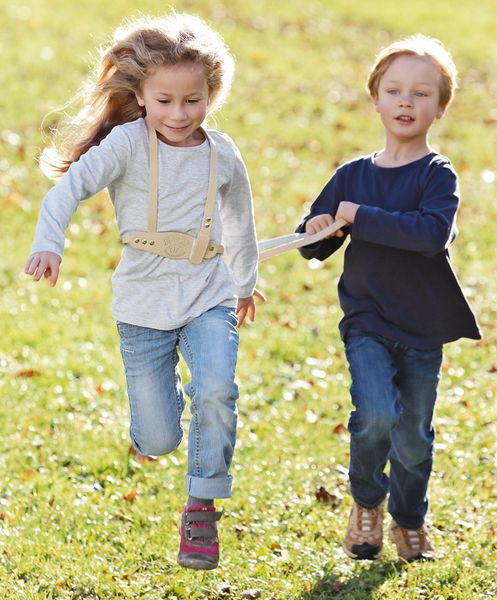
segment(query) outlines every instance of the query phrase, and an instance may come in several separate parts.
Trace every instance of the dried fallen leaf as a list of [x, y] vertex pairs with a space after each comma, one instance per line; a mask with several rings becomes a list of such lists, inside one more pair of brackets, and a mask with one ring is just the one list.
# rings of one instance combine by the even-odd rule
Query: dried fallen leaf
[[332, 593], [335, 594], [339, 593], [343, 588], [344, 587], [344, 583], [340, 581], [336, 581], [332, 583], [331, 588]]
[[131, 489], [127, 494], [123, 496], [123, 499], [128, 502], [130, 502], [134, 501], [138, 494], [137, 490], [135, 489]]
[[310, 594], [312, 590], [312, 584], [310, 581], [306, 580], [303, 585], [304, 589], [304, 591], [308, 594]]
[[232, 596], [232, 585], [227, 582], [223, 582], [218, 586], [217, 591], [217, 593], [220, 598], [228, 598]]
[[315, 493], [316, 500], [324, 504], [328, 504], [334, 507], [338, 506], [341, 502], [343, 500], [343, 496], [340, 491], [337, 490], [335, 494], [330, 493], [325, 487], [321, 486]]
[[347, 433], [348, 433], [348, 429], [347, 428], [343, 423], [340, 423], [334, 427], [332, 431], [333, 431], [334, 434]]
[[130, 446], [129, 451], [129, 453], [133, 455], [140, 464], [142, 464], [150, 462], [154, 462], [158, 460], [158, 457], [154, 456], [143, 455], [138, 452], [133, 446]]
[[237, 526], [236, 524], [234, 529], [238, 540], [239, 539], [240, 540], [244, 534], [246, 534], [249, 530], [247, 526], [241, 525], [238, 524]]
[[21, 203], [22, 199], [22, 197], [20, 193], [14, 190], [2, 198], [0, 200], [0, 207], [2, 207], [10, 205], [17, 205]]
[[21, 377], [28, 378], [39, 376], [41, 373], [38, 371], [34, 369], [24, 369], [26, 370], [22, 370], [17, 373], [17, 377]]
[[11, 523], [13, 520], [14, 522], [15, 517], [14, 515], [6, 511], [2, 511], [1, 513], [0, 511], [0, 520], [5, 522], [6, 523]]
[[31, 468], [24, 468], [20, 473], [20, 478], [24, 481], [28, 481], [34, 478], [38, 475], [37, 471]]
[[243, 599], [250, 600], [255, 600], [261, 597], [261, 591], [257, 589], [249, 589], [242, 592], [241, 596]]

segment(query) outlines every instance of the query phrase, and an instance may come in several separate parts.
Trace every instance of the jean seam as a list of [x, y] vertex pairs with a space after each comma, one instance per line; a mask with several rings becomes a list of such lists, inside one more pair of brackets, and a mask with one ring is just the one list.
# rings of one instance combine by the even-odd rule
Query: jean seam
[[178, 390], [178, 384], [182, 385], [179, 375], [178, 367], [179, 357], [176, 351], [176, 361], [174, 367], [174, 386], [176, 398], [177, 410], [177, 423], [178, 441], [175, 448], [178, 448], [182, 440], [183, 436], [182, 419], [183, 407], [184, 405], [181, 400], [181, 396]]
[[[191, 391], [190, 399], [192, 406], [192, 425], [194, 429], [195, 448], [194, 449], [194, 462], [195, 476], [201, 477], [200, 448], [201, 441], [200, 438], [200, 428], [198, 424], [198, 409], [195, 396], [195, 387], [191, 383], [190, 387]], [[192, 380], [193, 380], [195, 371], [194, 354], [189, 343], [188, 337], [184, 331], [179, 332], [189, 356], [191, 366], [190, 368]]]

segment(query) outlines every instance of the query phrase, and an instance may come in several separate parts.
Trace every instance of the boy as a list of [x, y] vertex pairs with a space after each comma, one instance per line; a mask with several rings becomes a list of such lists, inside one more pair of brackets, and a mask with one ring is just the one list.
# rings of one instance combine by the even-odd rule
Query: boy
[[[450, 55], [438, 40], [417, 35], [399, 41], [380, 51], [366, 85], [384, 126], [386, 142], [383, 150], [342, 165], [321, 192], [297, 230], [315, 234], [341, 217], [350, 225], [327, 239], [299, 250], [304, 258], [324, 260], [340, 247], [349, 233], [351, 240], [345, 252], [344, 269], [337, 289], [344, 316], [339, 326], [351, 374], [351, 398], [354, 406], [348, 426], [351, 436], [349, 478], [354, 504], [350, 515], [344, 546], [346, 553], [354, 559], [375, 559], [381, 555], [383, 543], [383, 514], [387, 496], [392, 523], [389, 532], [400, 557], [408, 561], [435, 555], [424, 523], [428, 507], [427, 488], [432, 466], [434, 432], [432, 420], [444, 344], [462, 337], [480, 339], [479, 327], [452, 270], [447, 249], [456, 236], [455, 218], [459, 200], [458, 178], [449, 160], [431, 149], [427, 140], [431, 125], [447, 111], [456, 87], [456, 69]], [[389, 476], [384, 472], [387, 461], [391, 462]]]

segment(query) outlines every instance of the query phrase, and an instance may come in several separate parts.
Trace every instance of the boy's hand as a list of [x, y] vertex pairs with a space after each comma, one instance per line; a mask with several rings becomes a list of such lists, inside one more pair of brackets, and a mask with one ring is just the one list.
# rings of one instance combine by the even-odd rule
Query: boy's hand
[[[333, 224], [335, 220], [332, 215], [328, 214], [322, 214], [312, 218], [307, 221], [305, 225], [305, 230], [307, 234], [311, 235], [317, 233], [321, 231], [327, 227]], [[329, 235], [326, 239], [333, 237], [343, 237], [345, 233], [341, 230], [337, 230], [337, 231]]]
[[355, 216], [360, 205], [358, 204], [346, 201], [340, 202], [335, 218], [341, 218], [348, 222], [348, 223], [353, 224], [355, 219]]
[[238, 322], [237, 327], [239, 328], [243, 326], [247, 313], [249, 317], [250, 321], [254, 322], [256, 313], [256, 307], [254, 299], [256, 297], [263, 302], [267, 302], [265, 296], [255, 289], [253, 295], [249, 297], [245, 298], [238, 298], [236, 310], [236, 314], [238, 318]]
[[24, 272], [29, 275], [33, 275], [34, 281], [39, 281], [42, 277], [49, 278], [49, 282], [52, 287], [56, 285], [59, 273], [59, 267], [61, 262], [61, 258], [58, 254], [50, 252], [37, 252], [30, 256], [24, 268]]

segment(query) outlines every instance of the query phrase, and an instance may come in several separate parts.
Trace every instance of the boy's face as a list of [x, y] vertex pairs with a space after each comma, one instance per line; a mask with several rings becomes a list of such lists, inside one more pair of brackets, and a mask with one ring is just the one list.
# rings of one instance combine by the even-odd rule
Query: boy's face
[[445, 111], [439, 104], [440, 92], [440, 80], [441, 76], [432, 62], [425, 58], [411, 55], [401, 55], [393, 60], [380, 80], [375, 106], [380, 115], [388, 135], [401, 141], [427, 138], [428, 131], [434, 120], [441, 117]]

